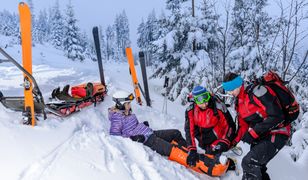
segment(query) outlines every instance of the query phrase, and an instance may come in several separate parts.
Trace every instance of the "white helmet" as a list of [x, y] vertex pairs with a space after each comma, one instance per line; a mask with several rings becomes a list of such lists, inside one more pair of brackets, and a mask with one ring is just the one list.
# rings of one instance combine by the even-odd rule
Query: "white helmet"
[[116, 104], [117, 105], [120, 107], [124, 105], [125, 102], [131, 102], [134, 98], [133, 94], [125, 91], [117, 91], [113, 94], [112, 99]]

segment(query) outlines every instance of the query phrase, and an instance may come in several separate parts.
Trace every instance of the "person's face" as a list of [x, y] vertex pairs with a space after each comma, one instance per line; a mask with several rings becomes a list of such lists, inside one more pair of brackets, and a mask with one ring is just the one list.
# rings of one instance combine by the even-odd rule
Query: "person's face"
[[208, 102], [204, 102], [206, 103], [198, 104], [196, 105], [201, 109], [205, 110], [207, 108], [208, 104]]
[[131, 103], [129, 102], [125, 102], [124, 105], [126, 111], [129, 111], [131, 108]]
[[238, 88], [237, 88], [232, 91], [227, 91], [227, 94], [229, 94], [235, 97], [237, 97], [239, 95], [240, 91], [240, 87]]

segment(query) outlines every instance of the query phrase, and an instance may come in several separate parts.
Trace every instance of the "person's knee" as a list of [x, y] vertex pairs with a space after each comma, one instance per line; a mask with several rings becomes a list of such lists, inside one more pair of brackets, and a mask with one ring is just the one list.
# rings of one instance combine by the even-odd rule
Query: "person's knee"
[[243, 157], [241, 164], [241, 165], [244, 171], [245, 170], [249, 169], [249, 166], [251, 157], [250, 157], [248, 153], [247, 155]]
[[175, 128], [174, 133], [176, 136], [182, 136], [180, 131], [176, 129]]
[[255, 152], [250, 151], [242, 160], [242, 163], [241, 164], [243, 169], [251, 169], [251, 168], [259, 166], [260, 164], [258, 160], [258, 159], [254, 153]]

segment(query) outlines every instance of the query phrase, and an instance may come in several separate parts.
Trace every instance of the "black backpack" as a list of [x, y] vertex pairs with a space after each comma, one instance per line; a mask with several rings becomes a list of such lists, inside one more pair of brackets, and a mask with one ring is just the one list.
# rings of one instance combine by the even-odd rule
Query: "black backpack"
[[272, 71], [270, 71], [265, 74], [259, 78], [253, 80], [253, 84], [249, 87], [250, 91], [249, 95], [250, 101], [253, 101], [252, 92], [255, 87], [259, 85], [264, 85], [272, 89], [276, 94], [281, 106], [285, 116], [285, 122], [283, 122], [287, 125], [296, 120], [299, 114], [300, 110], [299, 105], [295, 98], [295, 97], [291, 91], [284, 84], [288, 84], [282, 80], [278, 74]]

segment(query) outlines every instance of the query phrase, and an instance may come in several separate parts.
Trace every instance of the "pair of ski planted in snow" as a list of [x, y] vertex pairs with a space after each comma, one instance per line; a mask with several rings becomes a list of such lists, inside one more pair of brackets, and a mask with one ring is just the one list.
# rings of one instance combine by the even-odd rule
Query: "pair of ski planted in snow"
[[140, 105], [142, 105], [141, 94], [141, 92], [146, 101], [147, 106], [151, 106], [151, 102], [150, 98], [149, 93], [147, 78], [145, 62], [144, 54], [143, 52], [139, 52], [139, 58], [141, 66], [142, 73], [145, 93], [141, 87], [141, 85], [139, 84], [136, 71], [134, 61], [132, 50], [130, 47], [126, 48], [126, 53], [129, 66], [129, 71], [131, 75], [132, 78], [132, 82], [137, 103]]

